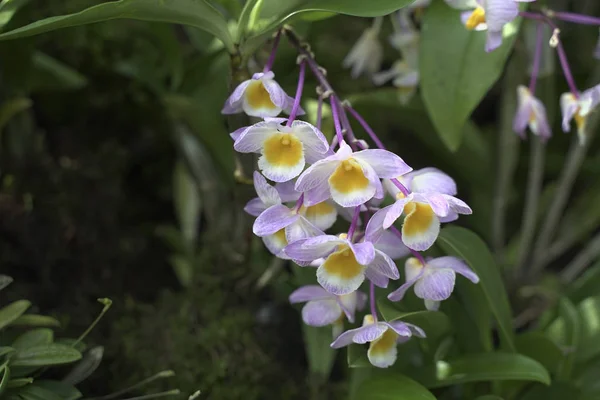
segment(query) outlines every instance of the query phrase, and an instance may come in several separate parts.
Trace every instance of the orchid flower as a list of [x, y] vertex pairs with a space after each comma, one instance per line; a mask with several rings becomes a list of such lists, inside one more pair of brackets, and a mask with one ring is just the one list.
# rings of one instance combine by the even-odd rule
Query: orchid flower
[[570, 92], [565, 93], [561, 95], [560, 102], [563, 117], [562, 122], [563, 131], [568, 132], [570, 131], [570, 123], [573, 118], [575, 120], [578, 130], [578, 136], [581, 144], [585, 143], [587, 137], [586, 130], [587, 119], [591, 112], [597, 107], [600, 102], [600, 84], [585, 91], [578, 96], [577, 96]]
[[513, 130], [523, 138], [524, 138], [526, 129], [528, 126], [531, 132], [545, 140], [547, 140], [552, 134], [550, 125], [547, 118], [545, 106], [543, 104], [539, 99], [533, 96], [528, 88], [522, 85], [517, 88], [518, 98], [518, 105], [517, 112], [514, 119], [513, 126]]
[[382, 21], [380, 17], [374, 19], [373, 25], [365, 30], [342, 62], [343, 68], [351, 68], [351, 74], [352, 78], [356, 78], [365, 72], [368, 76], [379, 70], [383, 56], [383, 48], [378, 39]]

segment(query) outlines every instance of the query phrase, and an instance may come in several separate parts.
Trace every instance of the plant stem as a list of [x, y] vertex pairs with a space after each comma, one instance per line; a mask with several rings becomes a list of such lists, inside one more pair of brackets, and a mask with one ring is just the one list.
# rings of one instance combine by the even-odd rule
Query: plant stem
[[542, 52], [543, 40], [543, 32], [544, 24], [538, 21], [536, 29], [536, 44], [533, 63], [529, 86], [529, 90], [532, 95], [536, 94], [535, 93], [537, 80], [539, 72], [540, 65]]
[[385, 149], [385, 147], [381, 140], [378, 137], [373, 130], [357, 111], [350, 106], [348, 104], [345, 108], [351, 113], [353, 117], [357, 120], [373, 141], [379, 149]]
[[521, 241], [516, 261], [514, 272], [515, 276], [520, 276], [525, 263], [529, 254], [534, 237], [538, 212], [538, 207], [544, 172], [545, 144], [542, 138], [535, 136], [532, 141], [529, 168], [525, 206], [523, 212], [521, 235]]
[[375, 323], [377, 323], [378, 319], [377, 312], [375, 296], [375, 286], [372, 281], [371, 283], [370, 281], [370, 311]]
[[[338, 140], [338, 146], [343, 142], [343, 135], [341, 126], [341, 122], [338, 108], [338, 104], [336, 100], [336, 96], [331, 94], [330, 99], [330, 103], [332, 112], [332, 116], [335, 128], [336, 136]], [[332, 147], [334, 146], [332, 143]]]
[[300, 63], [300, 67], [299, 78], [296, 92], [293, 105], [286, 125], [289, 127], [292, 123], [296, 117], [299, 109], [302, 95], [305, 78], [306, 64], [303, 59]]
[[600, 256], [600, 234], [596, 234], [587, 245], [564, 269], [559, 275], [562, 282], [566, 284], [570, 283], [578, 276], [596, 259]]
[[271, 70], [273, 66], [278, 47], [279, 43], [280, 43], [281, 35], [282, 31], [280, 29], [275, 36], [271, 52], [268, 60], [263, 69], [264, 74], [265, 73]]
[[347, 236], [349, 241], [352, 242], [355, 231], [358, 224], [358, 222], [360, 214], [360, 206], [356, 206], [354, 212], [353, 217], [351, 223]]

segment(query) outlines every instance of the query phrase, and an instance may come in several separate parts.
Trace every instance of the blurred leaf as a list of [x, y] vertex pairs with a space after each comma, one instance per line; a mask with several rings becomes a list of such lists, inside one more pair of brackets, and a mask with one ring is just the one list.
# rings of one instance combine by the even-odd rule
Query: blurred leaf
[[566, 288], [566, 295], [572, 302], [576, 304], [589, 297], [597, 295], [600, 287], [600, 261], [597, 262], [591, 266], [578, 278]]
[[60, 327], [60, 322], [54, 318], [49, 316], [40, 315], [32, 314], [23, 314], [12, 323], [13, 326], [26, 326], [49, 327]]
[[256, 23], [249, 27], [255, 29], [251, 36], [243, 45], [242, 50], [243, 54], [250, 55], [268, 39], [275, 30], [281, 26], [289, 19], [301, 13], [318, 11], [325, 12], [329, 12], [364, 17], [370, 17], [383, 16], [411, 4], [415, 0], [371, 0], [367, 2], [360, 0], [260, 0], [255, 7], [261, 7], [260, 16]]
[[8, 354], [13, 352], [16, 351], [14, 348], [7, 346], [0, 346], [0, 357], [1, 357]]
[[53, 342], [54, 334], [52, 330], [47, 328], [40, 328], [31, 330], [20, 335], [10, 346], [18, 351], [22, 351], [26, 350], [31, 347], [43, 345], [47, 345]]
[[11, 324], [15, 320], [23, 314], [31, 305], [30, 301], [24, 300], [20, 300], [12, 303], [6, 306], [0, 310], [0, 330]]
[[0, 370], [0, 376], [1, 374], [0, 381], [0, 397], [2, 394], [7, 388], [10, 377], [10, 370], [8, 366], [4, 365]]
[[36, 386], [32, 384], [25, 387], [18, 392], [19, 397], [20, 397], [24, 400], [66, 400], [56, 393], [48, 389], [42, 387]]
[[0, 290], [2, 290], [8, 286], [13, 282], [13, 278], [5, 275], [1, 275], [0, 273]]
[[23, 387], [32, 383], [33, 383], [34, 379], [29, 377], [30, 378], [21, 378], [13, 379], [8, 382], [8, 388], [18, 388]]
[[[503, 46], [487, 54], [485, 50], [486, 32], [468, 31], [460, 21], [460, 11], [453, 9], [444, 2], [433, 2], [426, 10], [422, 25], [419, 62], [422, 95], [428, 111], [439, 135], [450, 150], [454, 151], [458, 149], [462, 140], [463, 128], [470, 115], [502, 73], [505, 62], [512, 48], [520, 22], [519, 17], [504, 29]], [[443, 66], [439, 63], [444, 60]]]
[[60, 16], [50, 17], [13, 30], [0, 35], [0, 40], [14, 39], [31, 36], [58, 29], [88, 24], [115, 19], [130, 19], [180, 24], [192, 26], [210, 32], [222, 41], [230, 52], [234, 51], [234, 45], [224, 18], [214, 7], [204, 0], [171, 0], [167, 2], [160, 0], [120, 0], [100, 4], [86, 9], [77, 13]]
[[378, 302], [378, 309], [383, 317], [388, 322], [399, 320], [416, 325], [422, 328], [427, 335], [427, 339], [441, 336], [445, 334], [449, 331], [450, 323], [447, 316], [443, 313], [438, 311], [403, 311], [400, 307], [398, 303], [392, 303], [386, 299]]
[[567, 399], [572, 400], [583, 400], [581, 393], [578, 388], [569, 383], [553, 382], [551, 386], [545, 386], [537, 385], [520, 398], [520, 400], [563, 400]]
[[198, 232], [201, 209], [201, 199], [199, 195], [200, 190], [185, 165], [182, 161], [177, 161], [175, 165], [173, 181], [174, 192], [173, 199], [179, 223], [183, 237], [186, 241], [188, 248], [192, 249], [196, 241]]
[[2, 30], [11, 20], [16, 12], [22, 7], [27, 4], [31, 0], [2, 0], [0, 3], [0, 30]]
[[364, 345], [356, 344], [350, 344], [347, 348], [347, 363], [350, 368], [369, 368], [373, 367], [369, 361], [367, 355], [367, 349]]
[[477, 397], [477, 399], [475, 400], [503, 400], [503, 398], [495, 395], [485, 395], [483, 396]]
[[434, 365], [409, 371], [410, 376], [428, 388], [434, 388], [472, 382], [509, 380], [526, 381], [535, 381], [546, 384], [550, 384], [550, 377], [548, 371], [538, 362], [521, 354], [511, 353], [482, 353], [484, 354], [466, 355], [454, 360], [446, 361], [439, 361]]
[[76, 385], [88, 378], [98, 367], [103, 359], [104, 349], [101, 345], [96, 347], [92, 348], [84, 354], [82, 360], [76, 364], [73, 368], [61, 381], [70, 385]]
[[368, 377], [361, 383], [353, 397], [354, 400], [436, 400], [435, 396], [417, 382], [403, 375], [390, 375]]
[[169, 258], [169, 262], [173, 268], [178, 280], [182, 286], [186, 287], [190, 287], [193, 283], [193, 267], [190, 262], [189, 258], [183, 255], [174, 255]]
[[77, 90], [87, 85], [87, 78], [74, 69], [50, 56], [36, 50], [32, 57], [32, 66], [33, 70], [27, 83], [30, 90], [35, 92], [39, 91], [68, 90]]
[[53, 343], [53, 344], [37, 346], [19, 351], [11, 358], [11, 366], [28, 367], [38, 367], [71, 363], [81, 359], [82, 355], [79, 351], [72, 347], [61, 344]]
[[593, 297], [585, 300], [576, 306], [579, 316], [581, 331], [581, 336], [579, 345], [577, 346], [576, 361], [579, 363], [585, 363], [595, 358], [600, 355], [600, 297]]
[[537, 332], [527, 332], [516, 336], [515, 342], [517, 349], [520, 353], [537, 361], [545, 367], [550, 373], [555, 373], [563, 359], [563, 354], [559, 347], [543, 333]]
[[463, 259], [480, 278], [480, 283], [476, 286], [482, 290], [485, 298], [497, 321], [501, 339], [507, 349], [514, 351], [515, 347], [513, 342], [514, 334], [512, 328], [511, 311], [506, 291], [501, 276], [493, 258], [486, 244], [474, 233], [464, 228], [458, 227], [446, 227], [440, 232], [438, 243], [447, 254]]
[[336, 350], [331, 348], [330, 345], [334, 338], [332, 336], [332, 329], [330, 326], [322, 327], [313, 327], [303, 324], [303, 334], [306, 350], [306, 354], [308, 361], [310, 372], [316, 375], [319, 382], [323, 383], [327, 382], [337, 354]]
[[566, 298], [564, 297], [559, 300], [559, 318], [554, 321], [547, 329], [547, 335], [563, 348], [564, 356], [558, 375], [559, 379], [563, 381], [568, 381], [572, 372], [577, 348], [579, 346], [581, 338], [581, 324], [580, 317], [574, 305]]
[[[13, 99], [4, 101], [0, 107], [0, 135], [4, 128], [7, 123], [17, 114], [31, 107], [32, 103], [30, 99], [26, 98], [17, 98]], [[2, 286], [4, 282], [0, 282], [0, 290], [11, 282], [12, 282], [12, 278], [1, 276], [11, 280], [4, 286]]]
[[63, 400], [76, 400], [82, 397], [82, 393], [73, 386], [69, 384], [58, 381], [52, 380], [36, 380], [33, 385], [34, 387], [38, 387], [52, 392], [58, 395]]

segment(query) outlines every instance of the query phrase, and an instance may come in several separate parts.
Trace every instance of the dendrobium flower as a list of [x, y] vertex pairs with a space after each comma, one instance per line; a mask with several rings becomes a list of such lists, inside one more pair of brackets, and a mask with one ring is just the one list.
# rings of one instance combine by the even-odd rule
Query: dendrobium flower
[[[251, 79], [245, 81], [238, 85], [231, 95], [226, 101], [221, 114], [235, 114], [243, 111], [250, 116], [265, 118], [266, 117], [275, 117], [280, 114], [282, 110], [289, 114], [293, 104], [294, 99], [286, 94], [279, 84], [274, 79], [274, 73], [271, 71], [254, 74]], [[298, 115], [305, 113], [300, 109]]]
[[461, 14], [461, 19], [465, 26], [469, 30], [487, 30], [487, 39], [485, 49], [488, 52], [492, 51], [500, 46], [502, 42], [502, 33], [504, 26], [514, 20], [518, 15], [519, 9], [518, 2], [530, 2], [536, 0], [445, 0], [448, 4], [455, 8], [462, 9], [472, 9]]
[[402, 242], [411, 249], [421, 251], [427, 250], [437, 239], [440, 229], [440, 223], [456, 220], [459, 214], [469, 214], [473, 213], [468, 205], [452, 195], [456, 193], [456, 184], [449, 176], [434, 168], [425, 168], [398, 178], [411, 192], [407, 197], [389, 182], [384, 183], [396, 198], [395, 203], [379, 210], [373, 215], [366, 228], [366, 236], [368, 240], [375, 241], [379, 238], [384, 229], [389, 229], [404, 212], [405, 216], [402, 228]]
[[282, 198], [276, 189], [267, 183], [266, 179], [258, 172], [254, 171], [254, 184], [258, 197], [249, 201], [246, 205], [244, 209], [250, 215], [257, 216], [253, 226], [253, 232], [261, 238], [270, 252], [280, 258], [289, 259], [282, 250], [291, 242], [300, 239], [313, 236], [323, 235], [323, 232], [311, 223], [295, 209], [290, 209], [282, 203]]
[[422, 338], [426, 337], [425, 332], [420, 328], [412, 324], [400, 321], [386, 322], [376, 322], [371, 314], [367, 314], [364, 318], [362, 327], [349, 330], [341, 334], [331, 345], [332, 348], [339, 348], [347, 346], [353, 343], [360, 344], [370, 343], [367, 355], [370, 362], [373, 366], [381, 368], [387, 368], [395, 363], [397, 356], [397, 344], [406, 342], [410, 337], [414, 336]]
[[405, 105], [411, 100], [415, 93], [420, 81], [420, 77], [417, 65], [412, 66], [404, 60], [400, 60], [395, 62], [389, 70], [383, 71], [373, 75], [373, 82], [377, 85], [382, 85], [387, 81], [392, 80], [392, 83], [397, 89], [398, 100], [401, 104]]
[[574, 119], [578, 129], [578, 136], [581, 144], [584, 144], [586, 140], [586, 125], [589, 114], [597, 107], [600, 102], [600, 84], [585, 91], [578, 96], [568, 92], [561, 95], [560, 102], [563, 117], [562, 122], [562, 127], [564, 132], [570, 132], [570, 120]]
[[325, 258], [317, 270], [317, 280], [328, 292], [338, 295], [348, 294], [358, 289], [365, 279], [365, 277], [379, 287], [387, 287], [389, 279], [398, 279], [399, 275], [396, 265], [390, 257], [381, 251], [375, 249], [371, 242], [352, 243], [344, 233], [338, 236], [330, 235], [323, 235], [300, 240], [290, 243], [284, 250], [287, 256], [301, 265], [307, 265], [320, 258]]
[[[290, 295], [289, 300], [291, 304], [306, 302], [302, 309], [302, 318], [305, 324], [316, 327], [320, 327], [329, 325], [333, 325], [334, 332], [339, 330], [343, 325], [344, 315], [350, 323], [354, 323], [355, 312], [364, 308], [367, 298], [366, 294], [357, 291], [344, 295], [338, 296], [328, 292], [320, 286], [316, 285], [306, 285], [297, 289]], [[335, 337], [339, 336], [339, 331]]]
[[525, 137], [525, 131], [527, 127], [536, 135], [541, 137], [543, 140], [547, 140], [552, 134], [550, 125], [548, 121], [545, 108], [542, 102], [531, 94], [530, 90], [521, 84], [517, 89], [518, 97], [518, 106], [513, 125], [513, 130], [523, 138]]
[[351, 74], [352, 78], [356, 78], [362, 74], [371, 75], [379, 70], [383, 56], [383, 48], [377, 37], [381, 29], [382, 19], [379, 17], [374, 20], [373, 25], [365, 30], [361, 36], [345, 58], [342, 63], [344, 68], [351, 68]]
[[282, 124], [287, 120], [282, 118], [270, 118], [246, 128], [238, 137], [234, 144], [234, 150], [243, 153], [260, 153], [261, 156], [258, 161], [258, 167], [267, 178], [277, 182], [286, 182], [298, 176], [303, 170], [307, 162], [312, 164], [321, 159], [329, 152], [329, 145], [323, 133], [312, 125], [304, 121], [296, 120], [289, 126]]
[[363, 204], [374, 197], [379, 199], [384, 196], [383, 188], [379, 178], [390, 178], [404, 174], [412, 170], [400, 157], [388, 151], [379, 149], [369, 149], [355, 152], [343, 141], [338, 151], [334, 154], [316, 162], [300, 175], [296, 183], [295, 189], [300, 192], [305, 192], [305, 205], [313, 205], [326, 200], [331, 197], [335, 202], [344, 207], [355, 207]]
[[455, 283], [456, 273], [460, 274], [475, 284], [479, 282], [478, 276], [461, 260], [455, 257], [447, 256], [427, 260], [424, 265], [419, 259], [412, 257], [406, 260], [405, 269], [406, 282], [395, 291], [388, 295], [388, 299], [392, 301], [401, 301], [407, 290], [414, 285], [414, 289], [416, 296], [424, 300], [427, 310], [437, 310], [440, 302], [449, 298], [453, 291]]

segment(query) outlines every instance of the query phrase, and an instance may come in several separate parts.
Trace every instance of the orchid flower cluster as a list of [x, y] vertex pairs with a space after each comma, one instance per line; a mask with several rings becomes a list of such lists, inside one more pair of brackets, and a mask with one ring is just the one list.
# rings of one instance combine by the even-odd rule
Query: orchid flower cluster
[[[545, 9], [539, 12], [529, 12], [519, 11], [519, 3], [531, 3], [537, 0], [445, 0], [448, 5], [461, 11], [460, 18], [466, 29], [486, 32], [485, 51], [490, 52], [496, 50], [502, 43], [504, 28], [519, 16], [537, 23], [536, 42], [529, 86], [521, 85], [517, 88], [518, 102], [518, 109], [514, 118], [513, 130], [524, 139], [527, 128], [544, 142], [553, 134], [544, 105], [535, 95], [536, 84], [539, 76], [543, 45], [544, 29], [551, 29], [552, 33], [549, 46], [556, 49], [564, 75], [569, 86], [569, 92], [563, 93], [560, 98], [560, 105], [562, 113], [562, 128], [565, 133], [571, 130], [571, 121], [575, 122], [580, 143], [584, 144], [586, 140], [586, 122], [591, 112], [600, 104], [600, 84], [581, 92], [577, 88], [560, 37], [560, 30], [554, 20], [596, 26], [600, 26], [600, 18], [567, 12], [557, 12]], [[383, 50], [378, 38], [382, 23], [381, 17], [375, 18], [372, 26], [366, 29], [343, 62], [343, 66], [352, 70], [351, 75], [355, 78], [362, 74], [370, 76], [374, 84], [382, 85], [389, 81], [398, 89], [398, 98], [401, 104], [406, 105], [416, 92], [419, 82], [419, 41], [420, 33], [413, 21], [414, 17], [430, 4], [432, 0], [417, 0], [412, 4], [391, 15], [394, 32], [389, 39], [391, 45], [401, 53], [401, 59], [395, 62], [389, 70], [379, 71], [383, 56]], [[594, 58], [600, 58], [600, 36], [594, 54]]]
[[[302, 318], [307, 325], [319, 327], [331, 325], [333, 330], [332, 348], [340, 348], [352, 343], [369, 344], [368, 357], [373, 366], [385, 368], [396, 362], [397, 345], [413, 337], [425, 337], [425, 332], [417, 326], [402, 321], [386, 322], [378, 318], [374, 287], [387, 288], [390, 281], [402, 278], [394, 261], [412, 254], [405, 262], [404, 283], [387, 296], [392, 301], [400, 301], [411, 286], [428, 310], [436, 310], [441, 302], [452, 294], [457, 273], [477, 284], [479, 278], [463, 261], [454, 257], [424, 258], [420, 252], [429, 249], [437, 239], [441, 224], [456, 220], [460, 214], [471, 214], [470, 206], [456, 197], [458, 187], [450, 176], [434, 168], [412, 169], [397, 155], [387, 150], [365, 120], [349, 104], [341, 101], [326, 79], [325, 72], [316, 62], [307, 44], [302, 42], [291, 30], [284, 28], [275, 37], [271, 55], [263, 71], [237, 86], [226, 102], [222, 114], [243, 113], [263, 119], [258, 122], [231, 133], [234, 149], [241, 153], [258, 153], [259, 157], [253, 179], [257, 197], [247, 203], [244, 211], [255, 217], [253, 233], [261, 238], [269, 251], [275, 256], [308, 268], [316, 268], [316, 284], [300, 287], [290, 295], [290, 303], [303, 303]], [[295, 98], [288, 96], [277, 82], [271, 69], [282, 33], [299, 52], [299, 77]], [[304, 113], [301, 104], [307, 67], [317, 79], [318, 109], [316, 126], [296, 118]], [[322, 111], [325, 99], [330, 101], [335, 134], [330, 144], [321, 130]], [[367, 295], [360, 290], [366, 281], [369, 289], [370, 313], [364, 316], [361, 327], [344, 331], [344, 322], [354, 323], [357, 311], [366, 307]], [[363, 127], [377, 147], [372, 149], [365, 141], [356, 139], [349, 121], [349, 114]], [[339, 217], [349, 222], [349, 229], [339, 232]], [[381, 207], [386, 196], [392, 200], [390, 205]], [[289, 114], [287, 118], [277, 117], [282, 112]]]

